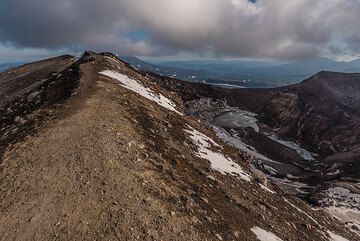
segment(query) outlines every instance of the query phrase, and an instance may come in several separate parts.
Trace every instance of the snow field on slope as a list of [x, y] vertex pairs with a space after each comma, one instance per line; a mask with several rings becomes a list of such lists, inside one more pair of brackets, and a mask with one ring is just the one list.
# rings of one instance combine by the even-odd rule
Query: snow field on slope
[[298, 153], [299, 157], [300, 155], [304, 160], [311, 161], [315, 160], [313, 154], [300, 146], [294, 142], [282, 140], [273, 134], [267, 134], [266, 136], [272, 140], [277, 142], [278, 143], [283, 145], [294, 150]]
[[281, 239], [271, 232], [269, 232], [261, 228], [256, 226], [257, 227], [253, 227], [251, 230], [257, 237], [258, 240], [263, 241], [282, 241], [282, 239]]
[[223, 174], [229, 174], [234, 175], [242, 179], [250, 182], [252, 179], [250, 175], [245, 172], [242, 168], [231, 159], [226, 157], [221, 153], [215, 152], [211, 150], [211, 145], [219, 148], [221, 147], [217, 144], [210, 138], [191, 127], [189, 125], [186, 131], [190, 136], [192, 140], [198, 147], [197, 156], [201, 158], [206, 159], [210, 162], [212, 169], [216, 170]]
[[[261, 228], [256, 226], [251, 229], [252, 232], [256, 235], [258, 240], [263, 241], [282, 241], [282, 239], [281, 239], [271, 232], [269, 232]], [[329, 237], [329, 241], [349, 241], [349, 240], [345, 238], [330, 231], [327, 231], [328, 234], [330, 238]]]
[[172, 101], [160, 94], [159, 95], [155, 93], [150, 89], [144, 86], [136, 80], [132, 79], [125, 75], [115, 71], [106, 70], [99, 73], [101, 74], [111, 78], [115, 79], [120, 82], [123, 87], [134, 92], [135, 92], [143, 97], [155, 102], [159, 105], [178, 114], [182, 116], [183, 114], [176, 110], [176, 105]]
[[325, 208], [325, 211], [345, 224], [346, 227], [359, 236], [359, 240], [360, 238], [360, 210], [344, 207], [339, 207], [331, 206]]
[[234, 133], [232, 134], [236, 137], [234, 137], [229, 133], [223, 129], [218, 127], [213, 126], [213, 129], [217, 136], [224, 141], [224, 142], [233, 146], [259, 159], [280, 164], [282, 163], [276, 162], [268, 158], [261, 154], [262, 153], [257, 152], [255, 148], [242, 142], [240, 138]]
[[259, 183], [260, 187], [264, 190], [272, 194], [275, 194], [276, 192], [263, 185]]
[[342, 236], [332, 233], [334, 232], [328, 231], [326, 232], [328, 233], [330, 237], [329, 241], [350, 241], [347, 239], [342, 237]]

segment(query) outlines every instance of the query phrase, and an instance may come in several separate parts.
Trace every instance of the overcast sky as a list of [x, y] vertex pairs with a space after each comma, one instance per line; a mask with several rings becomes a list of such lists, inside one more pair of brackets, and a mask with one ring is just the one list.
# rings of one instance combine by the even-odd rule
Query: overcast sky
[[283, 60], [294, 60], [328, 56], [340, 59], [357, 58], [360, 54], [360, 0], [213, 0], [48, 0], [0, 0], [0, 62], [7, 62], [36, 58], [87, 49], [99, 51], [110, 51], [125, 55], [150, 56], [180, 56], [228, 58], [271, 58]]

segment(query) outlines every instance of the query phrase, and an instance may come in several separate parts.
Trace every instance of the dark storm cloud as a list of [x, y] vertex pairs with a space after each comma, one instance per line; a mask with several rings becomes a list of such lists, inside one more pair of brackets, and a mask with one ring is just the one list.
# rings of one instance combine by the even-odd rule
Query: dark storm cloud
[[122, 50], [129, 50], [129, 52], [134, 52], [141, 51], [142, 43], [130, 43], [128, 39], [123, 38], [121, 34], [123, 32], [129, 31], [126, 21], [122, 18], [121, 9], [121, 2], [114, 0], [107, 0], [103, 1], [93, 0], [65, 0], [59, 1], [37, 0], [2, 0], [2, 5], [0, 5], [0, 40], [3, 42], [9, 42], [20, 47], [45, 48], [55, 49], [75, 45], [82, 45], [85, 47], [97, 49]]
[[[358, 23], [358, 14], [360, 10], [360, 1], [352, 0], [293, 0], [289, 1], [277, 0], [194, 0], [190, 1], [178, 0], [65, 0], [58, 1], [39, 0], [0, 0], [0, 42], [6, 42], [21, 47], [46, 48], [55, 49], [77, 45], [92, 49], [116, 51], [132, 54], [152, 55], [185, 51], [201, 54], [209, 52], [221, 56], [248, 57], [263, 57], [287, 59], [306, 58], [317, 55], [334, 45], [334, 42], [340, 42], [342, 47], [356, 54], [360, 52], [357, 42], [359, 37], [360, 27]], [[146, 37], [134, 40], [132, 32], [146, 31]]]
[[[65, 0], [59, 1], [37, 0], [3, 0], [0, 11], [0, 20], [1, 28], [0, 32], [2, 40], [13, 42], [21, 46], [32, 47], [47, 47], [52, 48], [83, 41], [96, 35], [109, 34], [110, 29], [114, 28], [116, 23], [113, 19], [117, 12], [114, 7], [117, 1], [77, 0]], [[117, 17], [117, 21], [121, 20]]]

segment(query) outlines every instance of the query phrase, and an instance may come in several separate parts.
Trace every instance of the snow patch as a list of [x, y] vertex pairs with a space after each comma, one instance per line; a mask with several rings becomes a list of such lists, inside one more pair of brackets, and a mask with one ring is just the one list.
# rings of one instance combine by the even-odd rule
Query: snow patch
[[235, 133], [233, 133], [233, 136], [230, 134], [225, 130], [221, 128], [217, 127], [214, 126], [213, 129], [219, 138], [221, 139], [228, 144], [229, 144], [237, 148], [244, 151], [248, 154], [253, 156], [258, 159], [281, 164], [270, 159], [258, 152], [257, 152], [255, 148], [241, 141], [240, 137]]
[[306, 194], [307, 192], [303, 190], [304, 188], [308, 187], [308, 185], [304, 183], [297, 181], [293, 181], [286, 178], [283, 179], [274, 177], [269, 177], [272, 179], [277, 181], [278, 186], [284, 190], [289, 193], [292, 193], [292, 191], [295, 191], [294, 194], [299, 193]]
[[272, 140], [277, 142], [278, 143], [290, 148], [294, 150], [298, 153], [298, 155], [302, 157], [304, 160], [311, 161], [315, 160], [312, 153], [311, 153], [303, 148], [297, 144], [293, 142], [289, 141], [282, 140], [272, 134], [267, 134], [267, 138], [268, 137]]
[[338, 169], [336, 169], [336, 170], [327, 174], [328, 176], [337, 175], [342, 173], [342, 171]]
[[256, 226], [256, 227], [251, 228], [251, 231], [256, 235], [258, 240], [263, 241], [282, 241], [282, 239], [278, 237], [274, 234], [271, 232], [269, 232], [261, 228]]
[[[236, 132], [231, 132], [231, 134], [222, 128], [213, 126], [213, 129], [219, 138], [223, 140], [224, 142], [233, 146], [238, 149], [242, 150], [256, 159], [262, 162], [268, 162], [281, 165], [282, 163], [273, 160], [263, 155], [256, 150], [256, 148], [241, 141], [241, 139]], [[297, 181], [291, 181], [287, 179], [282, 179], [274, 177], [277, 173], [275, 169], [269, 166], [264, 164], [263, 168], [272, 175], [267, 175], [268, 178], [276, 181], [279, 186], [283, 189], [286, 189], [288, 192], [291, 191], [298, 193], [306, 193], [300, 189], [307, 187], [307, 184], [301, 183]]]
[[99, 73], [101, 74], [111, 78], [118, 80], [124, 88], [135, 92], [143, 97], [155, 102], [159, 105], [169, 110], [173, 111], [182, 116], [183, 114], [178, 111], [175, 109], [176, 105], [172, 101], [160, 94], [159, 95], [155, 93], [150, 89], [144, 86], [136, 80], [132, 79], [125, 75], [115, 71], [106, 70]]
[[277, 192], [273, 191], [267, 187], [261, 184], [260, 183], [260, 187], [264, 190], [270, 193], [274, 194]]
[[315, 223], [319, 226], [320, 226], [318, 222], [308, 214], [302, 210], [298, 207], [293, 204], [285, 198], [284, 197], [284, 201], [288, 203], [289, 204], [299, 212], [305, 215]]
[[360, 210], [353, 208], [342, 207], [338, 207], [332, 206], [333, 207], [329, 207], [325, 208], [325, 211], [340, 221], [345, 224], [345, 225], [348, 229], [356, 234], [360, 237]]
[[352, 192], [348, 189], [344, 187], [338, 186], [330, 188], [325, 192], [326, 198], [322, 200], [322, 203], [327, 204], [327, 203], [331, 204], [335, 206], [340, 206], [344, 207], [353, 208], [357, 207], [358, 211], [360, 208], [359, 209], [360, 199], [360, 194], [353, 192]]
[[328, 233], [330, 237], [329, 241], [349, 241], [349, 240], [339, 235], [332, 233], [334, 232], [328, 231], [326, 232]]
[[197, 156], [201, 158], [206, 159], [210, 161], [212, 169], [216, 170], [223, 174], [230, 174], [238, 177], [242, 179], [250, 182], [252, 177], [248, 174], [237, 164], [231, 159], [226, 157], [221, 153], [216, 152], [211, 150], [212, 146], [219, 148], [221, 147], [210, 138], [191, 127], [189, 125], [187, 130], [185, 131], [190, 134], [192, 140], [198, 147]]

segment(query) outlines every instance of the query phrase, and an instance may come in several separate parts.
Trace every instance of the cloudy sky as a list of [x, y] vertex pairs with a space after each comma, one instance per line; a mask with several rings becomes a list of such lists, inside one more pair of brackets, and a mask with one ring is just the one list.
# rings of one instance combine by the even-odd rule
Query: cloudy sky
[[161, 0], [0, 0], [0, 62], [41, 58], [66, 52], [75, 52], [87, 49], [99, 51], [111, 51], [126, 55], [149, 56], [155, 57], [168, 56], [192, 56], [196, 58], [265, 58], [285, 60], [293, 60], [313, 58], [320, 56], [328, 56], [339, 59], [350, 59], [360, 56], [360, 0]]

